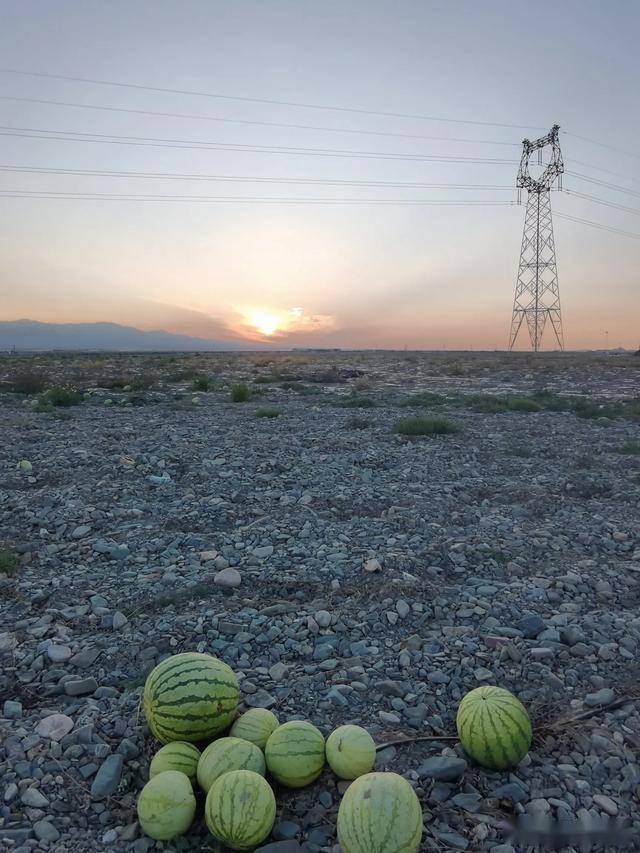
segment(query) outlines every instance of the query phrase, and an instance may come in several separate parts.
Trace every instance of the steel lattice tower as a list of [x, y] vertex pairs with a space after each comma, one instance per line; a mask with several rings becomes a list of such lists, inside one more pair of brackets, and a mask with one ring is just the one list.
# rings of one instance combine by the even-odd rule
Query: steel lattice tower
[[[513, 348], [524, 320], [528, 328], [533, 350], [539, 351], [546, 322], [550, 321], [560, 349], [564, 350], [564, 345], [550, 196], [553, 183], [557, 180], [560, 190], [564, 166], [558, 138], [559, 126], [555, 125], [548, 134], [534, 141], [525, 139], [516, 185], [519, 191], [526, 189], [528, 193], [527, 205], [510, 333], [509, 350]], [[551, 145], [551, 160], [537, 180], [529, 175], [529, 159], [532, 152], [538, 150], [539, 165], [542, 165], [542, 148]]]

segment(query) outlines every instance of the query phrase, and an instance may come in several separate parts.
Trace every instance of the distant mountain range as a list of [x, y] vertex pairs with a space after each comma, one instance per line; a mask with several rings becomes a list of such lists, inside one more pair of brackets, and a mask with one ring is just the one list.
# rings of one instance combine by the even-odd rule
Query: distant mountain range
[[28, 320], [0, 321], [0, 350], [34, 351], [64, 350], [139, 351], [211, 351], [252, 349], [256, 347], [244, 342], [217, 341], [168, 332], [163, 330], [145, 331], [132, 327], [107, 322], [91, 323], [45, 323]]

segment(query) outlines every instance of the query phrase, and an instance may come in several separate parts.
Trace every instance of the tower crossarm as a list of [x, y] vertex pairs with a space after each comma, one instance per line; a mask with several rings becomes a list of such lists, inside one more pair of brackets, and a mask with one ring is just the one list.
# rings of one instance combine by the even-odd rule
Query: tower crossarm
[[[523, 140], [523, 150], [516, 182], [516, 187], [533, 192], [542, 192], [550, 189], [554, 182], [564, 171], [564, 166], [559, 141], [559, 125], [554, 125], [548, 134], [533, 141], [527, 139]], [[547, 146], [551, 146], [551, 156], [550, 161], [538, 179], [534, 179], [529, 173], [529, 158], [534, 151], [542, 149]]]

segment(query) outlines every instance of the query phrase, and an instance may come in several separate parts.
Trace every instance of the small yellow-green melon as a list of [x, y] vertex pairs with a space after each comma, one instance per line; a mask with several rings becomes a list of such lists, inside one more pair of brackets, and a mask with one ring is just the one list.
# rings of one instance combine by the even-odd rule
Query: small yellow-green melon
[[212, 742], [203, 752], [199, 760], [197, 768], [197, 779], [200, 786], [205, 792], [209, 791], [212, 785], [220, 776], [234, 770], [250, 770], [262, 776], [266, 775], [265, 759], [261, 750], [254, 743], [235, 737], [224, 737]]
[[372, 736], [363, 728], [355, 725], [343, 725], [334, 730], [326, 741], [326, 754], [329, 765], [335, 774], [343, 779], [352, 780], [372, 771], [375, 763], [376, 749]]
[[196, 809], [196, 801], [190, 780], [185, 774], [174, 770], [166, 770], [153, 777], [143, 788], [138, 798], [137, 811], [140, 825], [145, 834], [156, 840], [171, 840], [185, 833], [192, 823]]
[[268, 770], [277, 781], [290, 788], [300, 788], [312, 783], [321, 774], [325, 761], [325, 744], [323, 735], [314, 725], [307, 721], [290, 721], [280, 725], [270, 736], [265, 747], [265, 756]]
[[279, 721], [276, 715], [267, 709], [257, 708], [252, 708], [241, 715], [234, 723], [230, 731], [231, 736], [237, 737], [251, 742], [263, 750], [269, 737], [272, 733], [279, 725]]
[[175, 741], [164, 746], [154, 755], [149, 768], [149, 777], [152, 778], [162, 772], [169, 770], [174, 770], [184, 773], [193, 782], [196, 777], [197, 766], [201, 754], [198, 748], [187, 742]]

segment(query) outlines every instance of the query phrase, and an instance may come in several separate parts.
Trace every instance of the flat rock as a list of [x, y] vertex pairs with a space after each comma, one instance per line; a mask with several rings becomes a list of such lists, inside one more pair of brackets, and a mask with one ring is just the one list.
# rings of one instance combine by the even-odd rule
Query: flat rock
[[452, 756], [435, 756], [428, 759], [422, 763], [418, 769], [418, 773], [421, 778], [429, 778], [441, 781], [455, 781], [461, 778], [467, 768], [467, 762], [463, 759]]
[[68, 716], [60, 713], [56, 713], [43, 718], [36, 727], [36, 731], [40, 736], [54, 741], [58, 741], [72, 730], [74, 726], [74, 721]]

